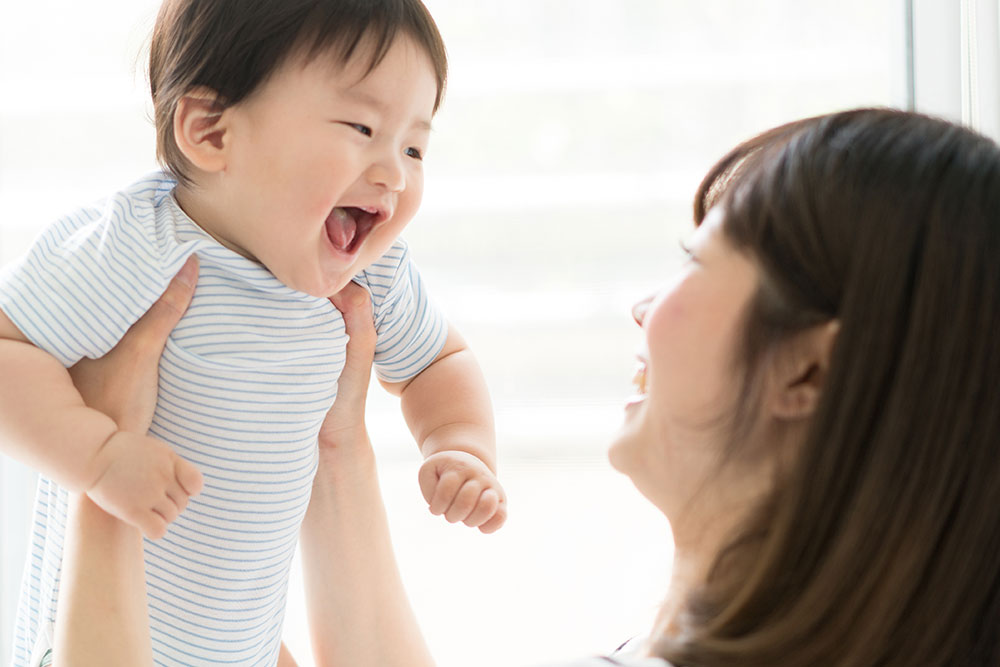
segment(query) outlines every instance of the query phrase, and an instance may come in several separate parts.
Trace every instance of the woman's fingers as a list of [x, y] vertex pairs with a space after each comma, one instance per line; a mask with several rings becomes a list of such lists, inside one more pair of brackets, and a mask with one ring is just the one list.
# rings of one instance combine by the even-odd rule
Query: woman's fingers
[[151, 307], [130, 329], [123, 340], [155, 354], [158, 361], [169, 335], [176, 326], [186, 310], [193, 296], [198, 274], [198, 261], [196, 255], [191, 255], [181, 269], [171, 281], [163, 294]]
[[349, 341], [347, 345], [345, 365], [338, 379], [337, 397], [322, 426], [319, 438], [320, 447], [330, 447], [349, 443], [362, 444], [367, 441], [364, 418], [366, 399], [370, 381], [376, 338], [373, 320], [371, 298], [364, 288], [352, 282], [329, 300], [342, 314]]
[[364, 288], [351, 281], [347, 286], [329, 299], [342, 314], [349, 339], [345, 366], [338, 381], [338, 400], [343, 399], [364, 402], [369, 384], [376, 340], [370, 294]]

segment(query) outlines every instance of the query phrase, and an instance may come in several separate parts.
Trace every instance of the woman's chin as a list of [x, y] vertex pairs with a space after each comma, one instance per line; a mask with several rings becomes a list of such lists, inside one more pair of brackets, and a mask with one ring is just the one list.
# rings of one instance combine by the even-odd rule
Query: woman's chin
[[611, 465], [617, 471], [630, 476], [630, 467], [629, 463], [632, 458], [631, 452], [633, 452], [636, 446], [637, 433], [635, 427], [627, 421], [622, 426], [612, 440], [608, 448], [608, 458]]

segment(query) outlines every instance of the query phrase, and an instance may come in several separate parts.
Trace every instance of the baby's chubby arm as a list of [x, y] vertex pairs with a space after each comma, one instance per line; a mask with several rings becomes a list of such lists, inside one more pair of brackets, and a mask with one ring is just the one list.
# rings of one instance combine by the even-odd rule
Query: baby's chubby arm
[[[115, 420], [99, 411], [88, 407], [72, 382], [70, 374], [57, 359], [30, 343], [12, 321], [0, 309], [0, 450], [51, 478], [69, 491], [84, 492], [105, 511], [142, 530], [147, 536], [155, 539], [163, 536], [167, 527], [185, 507], [189, 497], [200, 491], [202, 480], [198, 470], [176, 455], [168, 445], [141, 432], [120, 430]], [[193, 261], [171, 283], [160, 302], [145, 317], [179, 317], [189, 299], [197, 272]]]
[[485, 533], [493, 532], [502, 526], [507, 516], [506, 495], [496, 476], [496, 454], [494, 420], [487, 385], [478, 364], [464, 339], [450, 326], [445, 345], [434, 361], [415, 377], [404, 383], [382, 383], [390, 392], [400, 396], [403, 415], [425, 458], [419, 474], [420, 487], [432, 513], [445, 516], [449, 522], [462, 522]]

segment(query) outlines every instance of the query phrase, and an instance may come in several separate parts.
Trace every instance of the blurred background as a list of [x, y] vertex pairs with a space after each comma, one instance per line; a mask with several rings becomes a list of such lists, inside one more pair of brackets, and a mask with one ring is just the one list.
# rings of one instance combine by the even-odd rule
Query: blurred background
[[[862, 105], [914, 107], [997, 131], [997, 0], [505, 0], [498, 2], [427, 0], [450, 50], [451, 80], [428, 153], [425, 204], [405, 235], [438, 303], [470, 341], [488, 378], [496, 408], [501, 472], [510, 500], [510, 523], [491, 537], [428, 515], [415, 475], [421, 460], [391, 397], [375, 389], [369, 417], [400, 566], [423, 629], [442, 666], [509, 666], [610, 651], [630, 636], [646, 632], [666, 587], [672, 555], [668, 524], [606, 461], [605, 448], [621, 419], [639, 337], [629, 306], [665, 282], [680, 260], [677, 241], [691, 232], [691, 194], [706, 170], [732, 145], [764, 129], [794, 118]], [[159, 2], [152, 0], [38, 1], [0, 4], [0, 263], [19, 255], [43, 226], [71, 208], [106, 195], [156, 168], [144, 69], [145, 47]], [[35, 480], [23, 466], [0, 456], [0, 660], [7, 660]], [[296, 574], [285, 625], [285, 637], [302, 665], [310, 665], [300, 580]]]

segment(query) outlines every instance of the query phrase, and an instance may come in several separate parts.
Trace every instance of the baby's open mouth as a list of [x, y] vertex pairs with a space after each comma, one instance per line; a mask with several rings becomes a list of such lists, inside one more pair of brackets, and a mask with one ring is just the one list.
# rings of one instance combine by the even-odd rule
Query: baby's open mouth
[[370, 232], [383, 216], [381, 212], [376, 209], [371, 209], [348, 206], [346, 207], [337, 207], [332, 210], [326, 221], [327, 234], [335, 248], [346, 253], [352, 253], [359, 247]]

